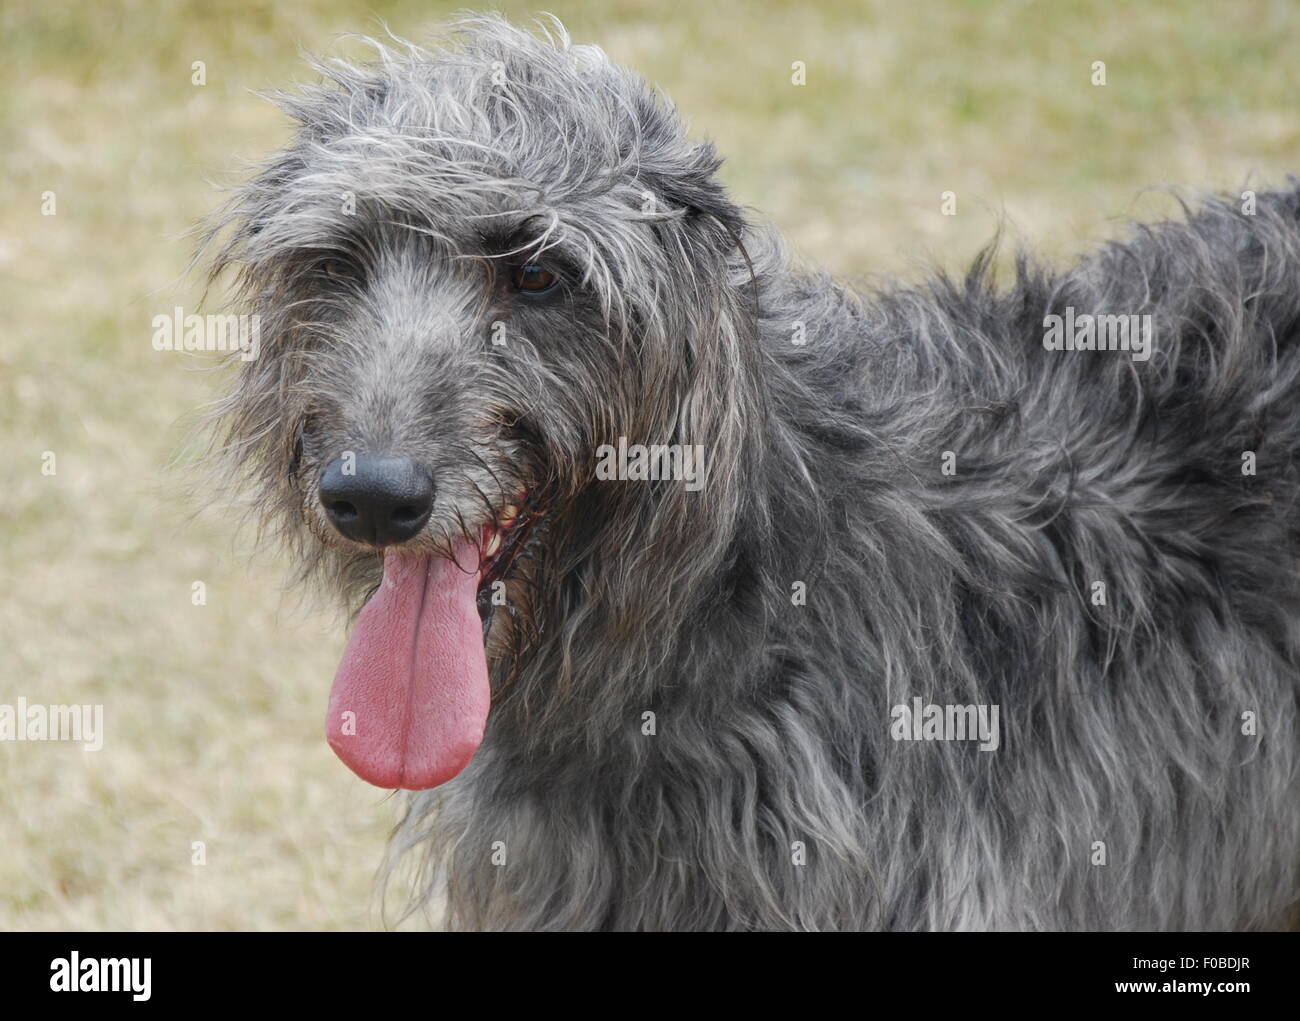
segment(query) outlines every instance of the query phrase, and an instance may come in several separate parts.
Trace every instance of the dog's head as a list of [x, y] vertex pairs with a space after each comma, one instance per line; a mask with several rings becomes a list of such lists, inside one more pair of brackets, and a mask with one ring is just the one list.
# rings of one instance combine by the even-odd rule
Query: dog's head
[[[714, 177], [719, 162], [710, 145], [690, 143], [675, 113], [639, 79], [608, 62], [598, 50], [534, 36], [491, 17], [461, 22], [447, 49], [380, 46], [371, 64], [320, 63], [326, 84], [278, 100], [299, 124], [293, 142], [237, 193], [214, 225], [215, 271], [236, 267], [246, 311], [260, 316], [260, 356], [246, 363], [226, 404], [227, 451], [255, 477], [261, 504], [297, 542], [302, 557], [370, 589], [384, 577], [359, 619], [335, 687], [329, 722], [331, 743], [362, 776], [384, 786], [428, 787], [456, 774], [479, 741], [489, 698], [483, 631], [496, 619], [513, 644], [490, 641], [488, 659], [523, 657], [540, 615], [559, 609], [565, 584], [588, 585], [596, 558], [633, 573], [641, 551], [656, 548], [657, 581], [672, 589], [675, 575], [707, 569], [692, 541], [713, 543], [740, 498], [738, 459], [752, 410], [742, 378], [756, 358], [746, 335], [753, 299], [742, 255], [743, 219]], [[599, 452], [641, 444], [704, 451], [703, 480], [599, 480]], [[627, 631], [652, 625], [632, 591], [603, 609], [608, 622]]]

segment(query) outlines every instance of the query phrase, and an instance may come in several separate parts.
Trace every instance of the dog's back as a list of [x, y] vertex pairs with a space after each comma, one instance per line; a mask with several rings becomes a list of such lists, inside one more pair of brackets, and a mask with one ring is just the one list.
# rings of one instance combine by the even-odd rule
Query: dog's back
[[[828, 575], [850, 575], [826, 633], [809, 635], [805, 649], [835, 642], [834, 661], [813, 653], [828, 693], [856, 675], [862, 690], [857, 719], [874, 722], [897, 705], [911, 710], [890, 741], [867, 726], [867, 829], [890, 837], [867, 836], [893, 925], [942, 927], [1209, 928], [1273, 924], [1295, 893], [1300, 849], [1300, 673], [1296, 454], [1300, 447], [1300, 199], [1289, 191], [1207, 204], [1182, 221], [1145, 228], [1059, 276], [1023, 265], [1012, 288], [996, 291], [982, 262], [962, 283], [873, 297], [859, 332], [827, 334], [837, 354], [800, 352], [785, 359], [798, 378], [802, 361], [855, 366], [847, 381], [818, 372], [840, 416], [855, 408], [858, 427], [825, 447], [822, 480], [844, 492], [831, 516], [851, 523], [831, 549]], [[974, 742], [918, 741], [915, 697], [924, 704], [1000, 706], [1001, 746], [981, 754]], [[856, 603], [863, 611], [849, 636], [843, 610]], [[832, 414], [812, 430], [830, 435]]]

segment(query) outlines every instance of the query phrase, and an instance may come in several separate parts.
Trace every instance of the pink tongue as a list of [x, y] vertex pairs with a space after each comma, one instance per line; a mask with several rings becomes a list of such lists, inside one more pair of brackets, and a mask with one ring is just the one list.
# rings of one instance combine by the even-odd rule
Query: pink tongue
[[479, 549], [461, 540], [453, 550], [456, 562], [438, 556], [386, 554], [383, 582], [360, 613], [332, 687], [327, 720], [327, 739], [338, 756], [362, 779], [383, 788], [427, 789], [448, 781], [466, 766], [482, 739], [491, 697], [480, 621], [476, 606]]

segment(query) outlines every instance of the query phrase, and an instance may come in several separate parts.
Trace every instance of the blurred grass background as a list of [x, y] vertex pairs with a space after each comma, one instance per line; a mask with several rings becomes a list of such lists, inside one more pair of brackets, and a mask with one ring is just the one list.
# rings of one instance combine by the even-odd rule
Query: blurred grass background
[[[151, 317], [198, 301], [194, 282], [178, 282], [190, 251], [182, 234], [220, 200], [209, 180], [232, 180], [240, 158], [258, 158], [287, 137], [284, 118], [249, 92], [304, 78], [297, 49], [331, 50], [340, 32], [391, 30], [417, 41], [454, 6], [427, 2], [311, 2], [6, 0], [0, 11], [0, 556], [6, 593], [0, 618], [0, 702], [104, 704], [108, 740], [98, 754], [67, 743], [0, 744], [0, 928], [354, 928], [380, 925], [370, 886], [397, 803], [354, 778], [329, 752], [322, 735], [326, 696], [345, 636], [337, 618], [286, 596], [275, 556], [250, 557], [251, 539], [219, 505], [197, 509], [166, 465], [184, 452], [182, 418], [216, 392], [203, 361], [151, 349]], [[1276, 184], [1300, 165], [1300, 99], [1295, 89], [1300, 7], [1289, 0], [1226, 3], [1150, 2], [735, 2], [689, 5], [610, 0], [504, 5], [516, 19], [552, 9], [580, 42], [595, 42], [666, 90], [694, 125], [729, 157], [724, 176], [742, 202], [774, 219], [801, 252], [843, 275], [912, 274], [928, 261], [959, 269], [1006, 219], [1016, 235], [1061, 258], [1120, 230], [1126, 217], [1166, 214], [1174, 204], [1148, 185], [1230, 188]], [[939, 215], [942, 192], [956, 192], [958, 216]], [[806, 62], [807, 86], [791, 86], [790, 64]], [[1089, 84], [1094, 60], [1106, 61], [1107, 85]], [[193, 61], [207, 62], [207, 85], [191, 85]], [[207, 606], [190, 604], [194, 580], [207, 584]], [[42, 452], [56, 452], [57, 475], [41, 475]], [[207, 865], [191, 865], [192, 842], [206, 842]], [[56, 193], [57, 215], [40, 215], [45, 191]]]

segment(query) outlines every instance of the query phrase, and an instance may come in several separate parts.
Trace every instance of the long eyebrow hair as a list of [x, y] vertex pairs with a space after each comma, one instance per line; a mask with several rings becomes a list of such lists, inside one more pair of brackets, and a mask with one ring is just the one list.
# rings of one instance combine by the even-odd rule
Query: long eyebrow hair
[[520, 218], [480, 229], [478, 233], [478, 240], [485, 255], [492, 258], [515, 259], [523, 262], [539, 257], [554, 250], [563, 258], [565, 247], [558, 220], [540, 213], [528, 213]]

